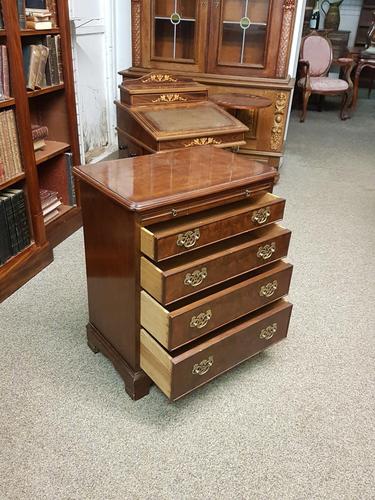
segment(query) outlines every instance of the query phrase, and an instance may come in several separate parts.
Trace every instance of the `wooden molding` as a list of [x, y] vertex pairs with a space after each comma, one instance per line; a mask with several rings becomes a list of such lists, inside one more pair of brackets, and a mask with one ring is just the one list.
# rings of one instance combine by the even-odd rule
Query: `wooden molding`
[[285, 119], [286, 111], [288, 103], [288, 95], [284, 92], [279, 92], [275, 104], [275, 110], [274, 121], [271, 132], [271, 149], [275, 151], [281, 149], [283, 142], [283, 135], [285, 123]]
[[132, 58], [134, 66], [141, 66], [142, 53], [141, 30], [141, 4], [140, 0], [132, 0], [131, 8], [132, 16]]
[[286, 76], [288, 60], [289, 60], [289, 54], [291, 43], [291, 34], [292, 30], [295, 11], [295, 0], [284, 0], [283, 11], [283, 19], [281, 31], [277, 66], [276, 71], [276, 78], [283, 78]]

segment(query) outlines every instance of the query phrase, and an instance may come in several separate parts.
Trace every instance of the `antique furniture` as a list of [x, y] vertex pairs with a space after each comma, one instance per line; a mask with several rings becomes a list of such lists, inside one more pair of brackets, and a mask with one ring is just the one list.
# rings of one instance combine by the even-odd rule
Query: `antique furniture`
[[350, 75], [354, 65], [354, 60], [347, 58], [340, 58], [335, 62], [344, 68], [345, 72], [345, 79], [335, 78], [328, 77], [333, 58], [332, 47], [331, 42], [326, 38], [319, 35], [315, 32], [303, 38], [301, 45], [300, 59], [301, 77], [298, 82], [298, 85], [302, 91], [302, 109], [300, 121], [304, 122], [306, 116], [308, 103], [311, 94], [328, 95], [342, 95], [343, 97], [340, 116], [342, 120], [348, 119], [348, 107], [351, 103], [353, 84], [351, 80]]
[[339, 0], [335, 2], [331, 2], [330, 0], [323, 0], [321, 4], [321, 9], [325, 15], [324, 24], [324, 28], [328, 30], [332, 30], [337, 31], [340, 25], [340, 7], [344, 0]]
[[[0, 191], [9, 188], [18, 188], [24, 190], [30, 230], [32, 240], [29, 246], [0, 266], [0, 302], [24, 284], [53, 260], [52, 248], [76, 230], [82, 223], [79, 207], [70, 202], [66, 158], [65, 153], [70, 152], [74, 163], [80, 164], [72, 59], [68, 0], [56, 0], [57, 27], [41, 31], [21, 28], [19, 16], [23, 14], [17, 10], [17, 3], [13, 0], [0, 0], [0, 7], [4, 28], [0, 30], [0, 45], [6, 46], [8, 67], [10, 71], [11, 95], [0, 101], [0, 111], [13, 110], [15, 114], [23, 172], [0, 182]], [[48, 86], [32, 91], [27, 91], [22, 61], [24, 46], [34, 43], [40, 43], [41, 36], [55, 37], [59, 34], [60, 48], [62, 60], [63, 83]], [[45, 222], [43, 217], [40, 196], [40, 189], [58, 190], [64, 204], [59, 209], [59, 214], [49, 222]], [[48, 127], [49, 135], [44, 148], [34, 153], [32, 137], [32, 123]], [[21, 7], [23, 2], [17, 2]]]
[[209, 86], [210, 95], [230, 92], [263, 96], [272, 100], [273, 105], [267, 109], [243, 111], [241, 119], [250, 129], [245, 135], [246, 144], [240, 147], [241, 152], [278, 168], [283, 154], [285, 132], [291, 92], [295, 83], [288, 75], [289, 57], [294, 24], [296, 0], [265, 0], [254, 2], [246, 0], [132, 0], [132, 28], [133, 66], [121, 72], [124, 79], [136, 78], [154, 70], [188, 76], [199, 82]]
[[180, 78], [171, 74], [151, 73], [138, 79], [125, 82], [120, 86], [121, 96], [121, 102], [116, 101], [117, 113], [117, 127], [120, 149], [127, 148], [130, 155], [153, 153], [166, 150], [199, 146], [210, 144], [220, 147], [231, 147], [245, 144], [244, 135], [248, 128], [227, 112], [208, 100], [206, 87], [186, 78]]
[[99, 351], [108, 357], [124, 379], [126, 391], [135, 400], [147, 395], [152, 379], [171, 400], [175, 400], [285, 337], [292, 307], [283, 298], [288, 292], [293, 267], [281, 259], [287, 256], [290, 231], [276, 224], [283, 216], [285, 201], [271, 194], [276, 172], [273, 168], [218, 148], [208, 147], [190, 148], [79, 167], [74, 170], [80, 184], [84, 226], [89, 305], [88, 344], [95, 353]]
[[[372, 14], [373, 18], [368, 30], [367, 37], [366, 49], [359, 52], [357, 56], [357, 65], [355, 73], [354, 93], [352, 107], [353, 111], [356, 108], [358, 97], [360, 78], [361, 73], [365, 67], [370, 68], [374, 71], [375, 69], [375, 10]], [[373, 74], [370, 82], [368, 95], [370, 97], [372, 89], [373, 80], [375, 79]]]
[[[257, 111], [272, 106], [272, 102], [270, 98], [254, 95], [231, 93], [227, 93], [225, 94], [215, 94], [210, 97], [210, 100], [225, 109], [233, 111], [234, 116], [241, 121], [242, 115], [243, 113], [243, 119], [249, 123], [249, 115], [255, 118], [258, 117]], [[257, 124], [251, 123], [252, 128], [256, 127]], [[238, 151], [238, 146], [235, 150]], [[246, 113], [250, 111], [250, 114]]]

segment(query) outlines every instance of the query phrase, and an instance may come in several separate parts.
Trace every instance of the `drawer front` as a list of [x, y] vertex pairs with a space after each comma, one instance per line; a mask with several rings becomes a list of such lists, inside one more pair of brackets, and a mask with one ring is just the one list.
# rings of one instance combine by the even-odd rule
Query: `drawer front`
[[245, 144], [244, 136], [244, 132], [238, 132], [236, 133], [232, 133], [226, 134], [222, 133], [210, 134], [206, 136], [198, 137], [194, 138], [188, 137], [184, 139], [180, 139], [161, 141], [158, 144], [158, 151], [166, 151], [174, 149], [187, 148], [201, 146], [212, 145], [223, 148], [235, 146], [240, 146]]
[[141, 228], [141, 251], [153, 260], [158, 261], [194, 250], [224, 239], [250, 231], [282, 219], [284, 214], [285, 200], [270, 193], [263, 193], [251, 199], [227, 206], [186, 217], [182, 220]]
[[276, 303], [263, 309], [259, 313], [245, 317], [242, 322], [238, 322], [229, 328], [221, 329], [218, 334], [195, 346], [180, 353], [176, 356], [172, 356], [145, 331], [141, 330], [141, 352], [140, 359], [141, 367], [159, 387], [171, 400], [175, 400], [210, 381], [214, 378], [286, 337], [288, 329], [292, 305], [281, 299]]
[[293, 266], [282, 261], [268, 266], [264, 272], [260, 272], [254, 276], [236, 283], [228, 288], [216, 292], [181, 308], [169, 310], [161, 306], [158, 302], [145, 292], [141, 291], [141, 325], [168, 350], [171, 351], [183, 345], [209, 333], [218, 328], [252, 312], [288, 294]]
[[[236, 245], [234, 240], [231, 248], [232, 239], [220, 245], [224, 249], [193, 261], [189, 264], [163, 270], [157, 267], [144, 257], [141, 258], [141, 287], [147, 291], [157, 300], [164, 305], [194, 294], [205, 289], [280, 259], [287, 256], [291, 232], [274, 224], [271, 231], [262, 233], [262, 237]], [[239, 237], [243, 241], [244, 237]]]

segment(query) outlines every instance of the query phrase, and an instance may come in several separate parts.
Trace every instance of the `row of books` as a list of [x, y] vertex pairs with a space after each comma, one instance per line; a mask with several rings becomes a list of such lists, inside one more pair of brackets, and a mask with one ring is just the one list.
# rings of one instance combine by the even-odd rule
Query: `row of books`
[[23, 29], [49, 29], [57, 26], [57, 13], [56, 0], [17, 0], [18, 15], [20, 28]]
[[47, 223], [59, 214], [59, 208], [62, 204], [61, 200], [59, 196], [58, 192], [53, 191], [45, 189], [41, 189], [40, 192], [41, 205], [44, 219], [44, 222]]
[[21, 251], [30, 244], [30, 236], [29, 225], [25, 202], [24, 194], [22, 189], [9, 189], [4, 191], [0, 191], [0, 264], [4, 264], [8, 259]]
[[22, 166], [19, 143], [16, 122], [14, 111], [13, 109], [0, 112], [0, 183], [23, 172]]
[[58, 85], [63, 83], [63, 71], [61, 51], [61, 39], [60, 35], [48, 35], [41, 38], [39, 42], [23, 46], [23, 57], [26, 85], [29, 90], [34, 90], [38, 88], [42, 88], [53, 85]]
[[10, 88], [9, 69], [7, 49], [6, 45], [0, 45], [0, 99], [1, 97], [5, 98], [10, 96]]

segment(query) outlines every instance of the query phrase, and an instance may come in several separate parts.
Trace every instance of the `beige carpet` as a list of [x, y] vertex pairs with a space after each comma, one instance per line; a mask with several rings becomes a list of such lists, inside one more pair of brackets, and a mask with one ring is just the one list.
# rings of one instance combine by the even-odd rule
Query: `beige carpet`
[[87, 313], [82, 232], [77, 233], [57, 249], [55, 262], [1, 305], [0, 366], [0, 500], [61, 499], [115, 500], [132, 499], [195, 499], [360, 500], [375, 499], [375, 293], [375, 101], [361, 101], [358, 113], [349, 122], [338, 121], [336, 107], [322, 113], [311, 112], [303, 126], [292, 116], [286, 159], [276, 192], [288, 199], [285, 224], [293, 230], [290, 259], [296, 267], [290, 298], [295, 305], [288, 340], [251, 360], [175, 404], [170, 404], [155, 386], [148, 397], [134, 404], [125, 393], [121, 380], [105, 357], [93, 355], [84, 342]]

